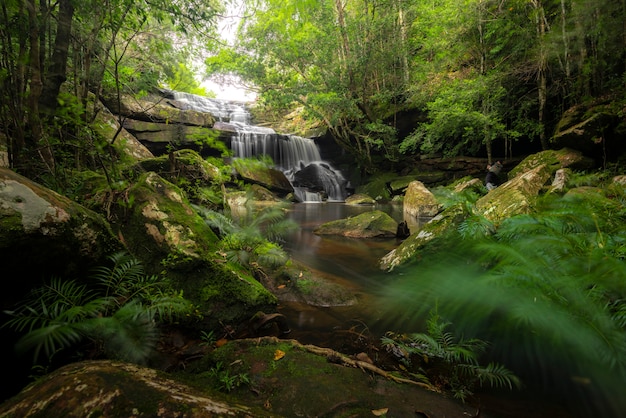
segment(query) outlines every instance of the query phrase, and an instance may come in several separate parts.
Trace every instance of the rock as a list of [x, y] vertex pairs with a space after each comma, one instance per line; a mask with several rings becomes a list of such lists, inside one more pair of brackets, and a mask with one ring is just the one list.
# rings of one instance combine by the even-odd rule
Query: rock
[[2, 307], [6, 307], [5, 302], [19, 300], [23, 293], [41, 283], [42, 277], [49, 277], [54, 275], [78, 278], [82, 277], [95, 265], [106, 262], [107, 256], [124, 248], [113, 232], [104, 217], [89, 209], [6, 168], [0, 168], [0, 263], [7, 279], [9, 271], [17, 275], [11, 282], [12, 292], [4, 292]]
[[426, 217], [434, 217], [440, 210], [440, 206], [435, 197], [426, 187], [421, 181], [412, 181], [408, 186], [404, 200], [404, 214], [410, 216], [417, 218]]
[[380, 259], [379, 266], [382, 270], [391, 271], [400, 265], [416, 257], [420, 250], [431, 241], [445, 232], [449, 228], [459, 224], [466, 216], [463, 205], [458, 204], [449, 207], [434, 217], [420, 228], [419, 231], [415, 231], [393, 250]]
[[145, 416], [170, 418], [188, 416], [201, 418], [222, 416], [237, 417], [263, 417], [271, 415], [261, 408], [223, 400], [224, 396], [214, 391], [202, 390], [190, 386], [155, 370], [128, 363], [109, 361], [85, 361], [67, 365], [41, 378], [17, 395], [0, 405], [0, 417], [42, 417], [55, 418], [96, 416], [103, 417], [122, 417]]
[[356, 205], [354, 206], [363, 205], [375, 205], [376, 201], [368, 195], [357, 193], [359, 194], [355, 194], [348, 196], [345, 200], [345, 204], [348, 205]]
[[102, 100], [105, 105], [112, 113], [123, 116], [132, 120], [151, 122], [159, 122], [165, 124], [177, 124], [191, 126], [212, 127], [215, 122], [215, 118], [209, 113], [181, 109], [174, 106], [167, 99], [160, 97], [153, 100], [143, 100], [127, 95], [122, 95], [120, 102], [115, 98], [104, 97]]
[[345, 188], [347, 181], [342, 177], [340, 173], [334, 170], [326, 163], [315, 162], [308, 165], [294, 173], [294, 178], [293, 183], [294, 187], [305, 188], [308, 192], [321, 194], [325, 198], [340, 195]]
[[626, 146], [623, 140], [623, 130], [624, 126], [623, 109], [612, 105], [610, 97], [608, 100], [599, 100], [595, 102], [573, 106], [562, 114], [561, 118], [556, 127], [551, 142], [556, 148], [568, 147], [579, 151], [598, 160], [607, 159], [611, 161], [615, 161], [626, 152]]
[[505, 183], [492, 190], [486, 195], [480, 198], [475, 204], [477, 212], [481, 214], [496, 225], [506, 218], [519, 214], [530, 212], [533, 204], [540, 191], [552, 175], [552, 169], [546, 165], [541, 165], [517, 176]]
[[279, 170], [254, 161], [249, 161], [235, 160], [234, 167], [238, 176], [247, 182], [260, 185], [283, 196], [294, 191], [293, 187], [283, 172]]
[[572, 170], [564, 168], [556, 171], [549, 192], [561, 192], [565, 190], [568, 181], [572, 174]]
[[592, 168], [595, 164], [593, 160], [585, 156], [579, 151], [567, 148], [557, 150], [549, 150], [530, 155], [519, 163], [518, 165], [508, 172], [508, 180], [525, 173], [544, 164], [550, 173], [550, 178], [558, 169], [565, 168], [569, 168], [579, 170], [586, 170]]
[[364, 213], [351, 217], [345, 219], [341, 219], [325, 223], [314, 229], [314, 233], [320, 235], [340, 235], [353, 238], [393, 237], [395, 237], [397, 226], [397, 222], [386, 213], [378, 210]]
[[94, 132], [100, 135], [106, 139], [108, 143], [113, 143], [115, 148], [123, 155], [129, 156], [135, 160], [139, 160], [154, 157], [151, 151], [146, 147], [134, 136], [123, 127], [120, 129], [118, 118], [112, 114], [108, 109], [103, 108], [95, 114], [95, 119], [90, 125]]
[[469, 179], [463, 179], [453, 184], [453, 191], [456, 193], [460, 193], [466, 190], [472, 190], [479, 193], [484, 186], [482, 180], [475, 178]]
[[204, 316], [204, 322], [197, 324], [213, 329], [228, 323], [237, 323], [248, 318], [259, 310], [271, 311], [276, 305], [276, 298], [246, 271], [228, 263], [216, 253], [219, 239], [207, 224], [193, 209], [180, 189], [152, 171], [142, 175], [128, 191], [128, 199], [134, 203], [130, 208], [120, 205], [115, 214], [121, 220], [114, 226], [132, 254], [142, 261], [148, 274], [166, 274], [172, 281], [175, 288], [183, 290], [184, 297], [191, 301]]

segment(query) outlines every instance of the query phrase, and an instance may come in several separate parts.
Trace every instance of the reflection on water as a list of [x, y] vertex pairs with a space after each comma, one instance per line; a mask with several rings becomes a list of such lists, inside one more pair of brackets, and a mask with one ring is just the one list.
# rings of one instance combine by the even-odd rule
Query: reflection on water
[[[288, 212], [288, 217], [296, 221], [301, 227], [289, 236], [283, 246], [293, 259], [302, 263], [309, 267], [322, 273], [331, 280], [348, 288], [356, 295], [359, 302], [355, 306], [321, 308], [295, 303], [281, 303], [280, 310], [288, 319], [292, 333], [289, 338], [296, 338], [302, 342], [333, 346], [332, 340], [337, 338], [337, 333], [356, 330], [368, 332], [377, 336], [386, 331], [381, 321], [377, 298], [378, 291], [394, 278], [394, 274], [381, 271], [378, 265], [380, 258], [395, 248], [401, 241], [395, 238], [360, 239], [337, 236], [318, 236], [312, 232], [318, 225], [330, 221], [344, 218], [375, 210], [383, 210], [399, 222], [403, 220], [402, 206], [387, 205], [365, 206], [352, 206], [341, 203], [305, 203], [293, 205]], [[413, 232], [417, 227], [417, 221], [406, 220]]]

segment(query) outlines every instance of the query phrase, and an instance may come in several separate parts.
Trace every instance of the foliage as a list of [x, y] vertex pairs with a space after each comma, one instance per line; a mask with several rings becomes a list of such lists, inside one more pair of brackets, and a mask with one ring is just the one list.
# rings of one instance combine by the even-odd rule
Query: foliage
[[380, 340], [389, 352], [401, 353], [402, 361], [411, 368], [411, 374], [424, 382], [445, 390], [450, 390], [454, 396], [464, 401], [473, 394], [475, 387], [486, 385], [493, 387], [520, 387], [521, 383], [518, 377], [501, 365], [494, 363], [490, 363], [486, 366], [480, 366], [478, 360], [479, 355], [484, 353], [487, 347], [487, 343], [479, 339], [456, 339], [454, 335], [446, 329], [452, 324], [443, 320], [434, 309], [430, 314], [427, 324], [427, 332], [404, 335], [396, 335], [390, 332]]
[[87, 284], [74, 280], [52, 279], [49, 284], [33, 290], [28, 298], [18, 304], [15, 310], [7, 312], [13, 317], [3, 325], [24, 334], [15, 347], [20, 352], [34, 351], [33, 358], [36, 364], [42, 354], [50, 361], [59, 351], [76, 348], [79, 343], [87, 341], [90, 352], [87, 357], [107, 357], [140, 363], [144, 363], [151, 354], [158, 336], [158, 324], [172, 322], [190, 311], [190, 305], [180, 294], [169, 289], [165, 280], [157, 276], [146, 276], [140, 263], [125, 253], [116, 253], [111, 256], [112, 267], [101, 266], [96, 268]]
[[467, 233], [453, 237], [454, 245], [448, 241], [446, 253], [434, 254], [403, 273], [410, 278], [398, 281], [389, 287], [389, 295], [400, 312], [390, 313], [390, 318], [402, 318], [408, 326], [415, 326], [427, 309], [435, 306], [465, 334], [474, 335], [492, 343], [493, 354], [517, 374], [553, 390], [564, 392], [582, 390], [568, 379], [571, 374], [595, 381], [593, 386], [581, 391], [581, 398], [594, 404], [591, 408], [620, 409], [616, 385], [626, 377], [626, 330], [623, 325], [626, 267], [624, 262], [626, 209], [620, 200], [609, 200], [594, 193], [589, 195], [546, 196], [538, 201], [533, 214], [513, 216], [488, 233]]
[[206, 209], [197, 207], [197, 209], [204, 218], [206, 223], [221, 237], [220, 247], [229, 261], [238, 263], [249, 267], [253, 267], [274, 269], [283, 265], [288, 261], [288, 256], [277, 242], [296, 227], [294, 221], [285, 218], [283, 211], [277, 207], [270, 207], [259, 209], [247, 208], [245, 215], [236, 219], [231, 218], [221, 213]]

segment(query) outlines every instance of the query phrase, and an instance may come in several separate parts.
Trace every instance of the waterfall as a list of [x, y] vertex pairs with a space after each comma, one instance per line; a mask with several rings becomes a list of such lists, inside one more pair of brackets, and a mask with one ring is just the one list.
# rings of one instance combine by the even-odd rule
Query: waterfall
[[283, 172], [294, 188], [296, 199], [301, 202], [344, 201], [347, 195], [346, 188], [347, 182], [340, 171], [333, 168], [331, 164], [321, 159], [319, 149], [314, 140], [294, 135], [279, 134], [270, 128], [253, 125], [249, 111], [244, 103], [208, 98], [187, 93], [169, 91], [174, 99], [191, 109], [212, 114], [219, 121], [215, 123], [214, 128], [232, 133], [231, 142], [231, 149], [235, 158], [246, 158], [267, 155], [272, 159], [277, 169]]

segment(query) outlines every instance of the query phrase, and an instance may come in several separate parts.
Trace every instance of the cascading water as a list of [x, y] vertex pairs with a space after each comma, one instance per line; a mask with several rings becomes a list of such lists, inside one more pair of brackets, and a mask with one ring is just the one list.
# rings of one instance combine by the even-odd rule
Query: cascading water
[[187, 93], [171, 91], [170, 93], [178, 102], [185, 103], [189, 109], [210, 113], [219, 121], [215, 123], [214, 128], [233, 133], [231, 140], [231, 147], [235, 158], [245, 158], [266, 155], [272, 159], [277, 168], [281, 170], [289, 180], [294, 188], [296, 199], [301, 202], [344, 201], [347, 194], [346, 190], [347, 182], [340, 171], [333, 168], [329, 163], [322, 160], [317, 145], [312, 139], [293, 135], [278, 134], [271, 128], [252, 125], [250, 114], [244, 103], [208, 98]]

